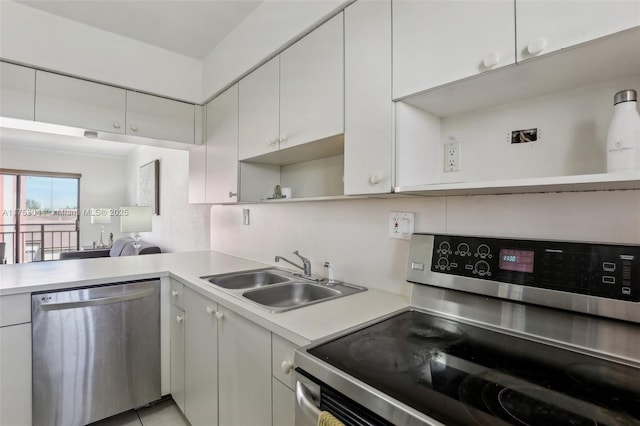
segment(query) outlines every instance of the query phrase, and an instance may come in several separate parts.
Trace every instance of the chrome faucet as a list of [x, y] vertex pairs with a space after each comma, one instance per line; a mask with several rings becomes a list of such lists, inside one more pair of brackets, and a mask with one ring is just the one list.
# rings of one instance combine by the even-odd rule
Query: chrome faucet
[[308, 258], [301, 256], [297, 250], [292, 253], [297, 256], [302, 260], [303, 264], [302, 266], [287, 259], [281, 256], [275, 256], [275, 262], [279, 262], [281, 260], [286, 262], [293, 266], [298, 268], [303, 271], [303, 274], [298, 274], [303, 277], [309, 279], [313, 279], [311, 272], [311, 264]]

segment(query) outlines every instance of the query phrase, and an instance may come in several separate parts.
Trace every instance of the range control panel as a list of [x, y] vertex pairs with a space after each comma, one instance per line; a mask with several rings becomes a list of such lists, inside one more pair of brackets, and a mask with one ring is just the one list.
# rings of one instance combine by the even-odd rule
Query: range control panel
[[502, 239], [444, 235], [435, 235], [431, 257], [431, 271], [436, 272], [515, 284], [631, 301], [640, 301], [640, 246], [632, 246]]

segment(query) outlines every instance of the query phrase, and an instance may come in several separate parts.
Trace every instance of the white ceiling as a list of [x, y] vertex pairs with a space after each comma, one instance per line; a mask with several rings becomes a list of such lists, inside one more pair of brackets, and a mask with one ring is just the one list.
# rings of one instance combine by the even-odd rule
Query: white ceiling
[[17, 0], [18, 3], [113, 33], [198, 59], [202, 59], [230, 32], [250, 14], [263, 0], [83, 0]]

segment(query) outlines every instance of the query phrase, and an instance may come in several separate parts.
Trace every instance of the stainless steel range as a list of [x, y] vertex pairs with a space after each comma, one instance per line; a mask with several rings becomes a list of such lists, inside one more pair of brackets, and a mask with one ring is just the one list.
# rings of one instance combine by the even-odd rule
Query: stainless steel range
[[327, 411], [348, 425], [640, 425], [640, 246], [441, 235], [416, 234], [412, 238], [407, 268], [407, 281], [414, 283], [411, 309], [400, 311], [298, 350], [295, 356], [297, 387], [296, 425], [316, 424], [320, 411]]

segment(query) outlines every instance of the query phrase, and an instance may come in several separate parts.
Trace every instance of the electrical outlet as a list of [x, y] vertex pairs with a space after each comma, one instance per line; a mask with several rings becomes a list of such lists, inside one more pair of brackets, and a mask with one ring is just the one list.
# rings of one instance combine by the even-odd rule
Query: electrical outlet
[[415, 216], [415, 212], [390, 212], [389, 217], [389, 237], [392, 238], [409, 240], [414, 232]]
[[449, 142], [444, 145], [444, 172], [455, 172], [460, 171], [460, 158], [461, 144], [458, 140], [453, 142]]
[[248, 209], [243, 209], [243, 225], [247, 226], [250, 225], [250, 210]]

